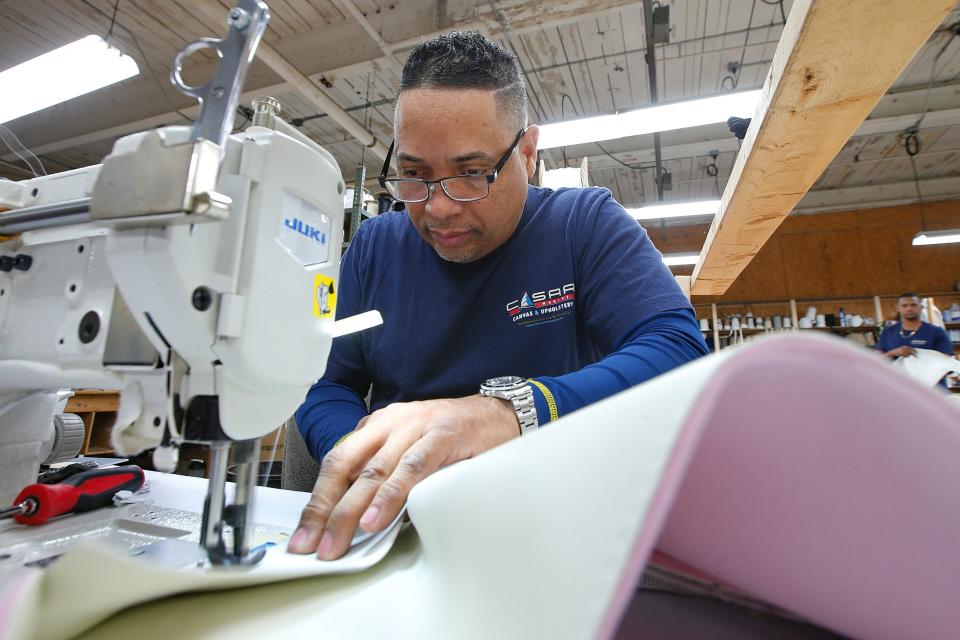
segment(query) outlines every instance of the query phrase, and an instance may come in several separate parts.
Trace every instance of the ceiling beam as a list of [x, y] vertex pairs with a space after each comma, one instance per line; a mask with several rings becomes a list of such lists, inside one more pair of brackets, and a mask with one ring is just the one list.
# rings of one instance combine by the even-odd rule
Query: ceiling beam
[[[793, 215], [810, 215], [835, 212], [851, 212], [913, 204], [918, 203], [916, 183], [910, 182], [868, 185], [813, 191], [809, 191], [794, 210]], [[960, 201], [960, 177], [950, 177], [932, 178], [920, 181], [920, 187], [925, 203], [949, 201]], [[711, 215], [645, 220], [640, 223], [648, 230], [669, 229], [707, 225], [711, 222]]]
[[[386, 159], [388, 150], [384, 144], [378, 141], [375, 135], [358, 122], [307, 76], [274, 47], [262, 39], [256, 50], [256, 57], [264, 62], [315, 108], [331, 117], [337, 124], [370, 150], [373, 154], [382, 159]], [[194, 0], [192, 6], [202, 16], [213, 22], [222, 17], [223, 7], [215, 0]]]
[[[917, 184], [912, 181], [905, 182], [865, 185], [807, 192], [794, 210], [794, 214], [808, 214], [856, 210], [896, 206], [918, 202], [917, 191]], [[960, 176], [932, 178], [920, 181], [919, 186], [925, 202], [960, 199]]]
[[391, 46], [383, 39], [381, 35], [356, 5], [354, 0], [332, 0], [335, 5], [343, 12], [350, 15], [364, 30], [377, 45], [385, 57], [387, 63], [395, 73], [399, 75], [402, 73], [403, 63], [396, 57]]
[[[537, 0], [500, 0], [496, 2], [482, 2], [477, 4], [475, 17], [462, 20], [437, 33], [441, 33], [453, 30], [477, 30], [492, 38], [509, 36], [514, 37], [531, 32], [550, 29], [570, 22], [593, 21], [604, 16], [614, 14], [625, 8], [642, 5], [642, 0], [568, 0], [561, 2], [541, 2]], [[419, 37], [392, 42], [391, 46], [396, 50], [409, 49], [421, 41]]]
[[[919, 0], [907, 3], [900, 0], [798, 0], [793, 5], [764, 85], [761, 99], [723, 195], [720, 210], [712, 223], [693, 276], [692, 295], [722, 295], [731, 285], [785, 219], [954, 6], [955, 0]], [[864, 28], [864, 15], [869, 15], [870, 28]]]

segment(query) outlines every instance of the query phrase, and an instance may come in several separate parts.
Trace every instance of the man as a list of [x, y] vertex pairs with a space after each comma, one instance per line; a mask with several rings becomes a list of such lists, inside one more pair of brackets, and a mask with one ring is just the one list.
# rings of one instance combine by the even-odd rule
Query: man
[[892, 358], [912, 356], [916, 355], [916, 349], [924, 349], [935, 350], [951, 356], [954, 352], [948, 335], [944, 329], [920, 320], [921, 307], [919, 297], [914, 293], [904, 293], [898, 299], [898, 310], [901, 321], [884, 329], [877, 343], [877, 349], [885, 355]]
[[[413, 485], [444, 465], [472, 457], [577, 409], [707, 353], [691, 307], [642, 228], [602, 189], [545, 190], [527, 186], [536, 168], [537, 127], [526, 123], [526, 93], [515, 56], [476, 33], [453, 33], [415, 47], [404, 67], [395, 114], [397, 177], [386, 178], [389, 156], [380, 180], [395, 198], [406, 203], [406, 211], [384, 214], [362, 224], [341, 265], [337, 317], [378, 309], [384, 316], [384, 326], [335, 340], [324, 376], [310, 391], [296, 418], [309, 449], [321, 463], [317, 484], [288, 550], [333, 560], [346, 552], [358, 524], [366, 531], [381, 531], [396, 517]], [[363, 403], [369, 389], [371, 415]]]

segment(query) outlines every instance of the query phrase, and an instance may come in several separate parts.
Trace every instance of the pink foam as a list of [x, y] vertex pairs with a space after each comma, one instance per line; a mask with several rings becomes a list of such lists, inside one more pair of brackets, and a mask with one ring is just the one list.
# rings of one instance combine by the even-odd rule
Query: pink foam
[[960, 609], [960, 590], [955, 586], [960, 570], [960, 507], [960, 412], [949, 400], [890, 371], [884, 363], [839, 344], [799, 336], [758, 343], [727, 359], [697, 399], [660, 484], [647, 522], [640, 534], [600, 637], [611, 636], [654, 544], [673, 557], [828, 628], [857, 638], [955, 637], [954, 611]]

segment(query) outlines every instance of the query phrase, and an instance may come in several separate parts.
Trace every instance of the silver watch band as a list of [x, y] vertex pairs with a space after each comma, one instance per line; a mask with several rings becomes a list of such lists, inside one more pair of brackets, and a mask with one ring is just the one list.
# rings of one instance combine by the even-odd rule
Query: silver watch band
[[480, 388], [480, 394], [484, 396], [501, 398], [511, 402], [518, 420], [521, 436], [537, 430], [539, 423], [535, 405], [533, 392], [529, 383], [523, 378], [508, 376], [510, 377], [495, 378], [485, 381]]
[[522, 389], [517, 394], [510, 398], [519, 422], [521, 436], [537, 430], [539, 424], [532, 389], [528, 384]]

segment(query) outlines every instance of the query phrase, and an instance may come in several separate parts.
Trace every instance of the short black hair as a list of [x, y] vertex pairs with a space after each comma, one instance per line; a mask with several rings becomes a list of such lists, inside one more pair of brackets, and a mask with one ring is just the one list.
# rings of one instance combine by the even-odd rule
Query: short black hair
[[412, 49], [403, 68], [399, 92], [411, 89], [426, 88], [480, 89], [494, 92], [497, 103], [509, 120], [512, 127], [519, 131], [527, 126], [527, 96], [519, 62], [513, 53], [478, 32], [472, 31], [465, 32], [453, 31], [421, 43]]
[[920, 298], [916, 293], [910, 292], [904, 292], [898, 296], [898, 301], [905, 298], [915, 298], [918, 302], [919, 304]]

